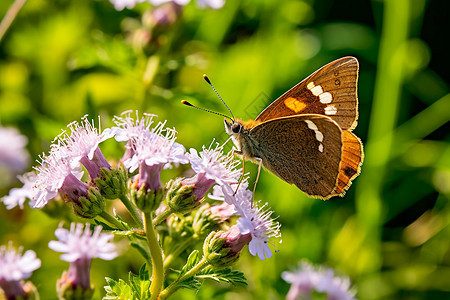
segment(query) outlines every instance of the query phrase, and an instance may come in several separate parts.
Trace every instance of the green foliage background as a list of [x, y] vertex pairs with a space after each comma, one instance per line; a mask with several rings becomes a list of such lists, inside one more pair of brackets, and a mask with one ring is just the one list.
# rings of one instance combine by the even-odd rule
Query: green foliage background
[[[244, 272], [249, 282], [249, 287], [234, 288], [224, 284], [206, 283], [198, 293], [183, 290], [174, 295], [176, 299], [284, 299], [289, 287], [280, 277], [282, 272], [294, 268], [302, 258], [335, 268], [349, 275], [357, 287], [359, 299], [442, 299], [450, 296], [450, 153], [448, 124], [450, 113], [448, 58], [448, 1], [430, 0], [302, 0], [228, 1], [221, 10], [200, 10], [193, 2], [186, 6], [182, 15], [174, 25], [159, 32], [157, 40], [143, 48], [138, 46], [145, 34], [140, 15], [151, 7], [145, 3], [133, 9], [117, 12], [107, 0], [28, 0], [0, 44], [0, 125], [17, 127], [29, 140], [28, 149], [33, 158], [49, 148], [50, 141], [69, 123], [88, 113], [91, 117], [102, 116], [103, 127], [109, 126], [112, 116], [128, 109], [157, 114], [178, 130], [178, 141], [188, 148], [209, 145], [213, 138], [224, 139], [222, 118], [180, 105], [181, 99], [221, 112], [228, 113], [208, 85], [202, 80], [202, 74], [207, 73], [236, 116], [246, 119], [255, 117], [266, 105], [319, 67], [342, 56], [352, 55], [360, 60], [359, 97], [359, 124], [355, 132], [365, 143], [365, 160], [362, 171], [344, 198], [325, 202], [310, 198], [266, 171], [262, 172], [255, 199], [269, 202], [282, 224], [283, 243], [274, 245], [279, 251], [273, 258], [262, 261], [244, 252], [236, 267]], [[37, 286], [43, 299], [56, 299], [55, 281], [69, 264], [59, 260], [58, 255], [47, 247], [59, 222], [40, 211], [29, 209], [8, 211], [0, 204], [0, 245], [10, 240], [26, 249], [34, 249], [44, 264], [30, 278]], [[129, 270], [137, 273], [143, 261], [138, 259], [135, 251], [120, 243], [125, 254], [112, 262], [94, 261], [92, 275], [98, 299], [103, 293], [104, 277], [126, 278]], [[117, 158], [122, 155], [114, 143], [107, 143], [101, 147], [107, 156]], [[2, 0], [0, 4], [0, 17], [4, 16], [13, 0]], [[256, 176], [256, 167], [248, 162], [246, 169]], [[0, 191], [2, 195], [7, 193], [9, 186]]]

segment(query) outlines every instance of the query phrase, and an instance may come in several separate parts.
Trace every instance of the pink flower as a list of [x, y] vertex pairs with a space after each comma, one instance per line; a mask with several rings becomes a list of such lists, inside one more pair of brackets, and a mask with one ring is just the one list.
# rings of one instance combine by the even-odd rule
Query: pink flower
[[19, 297], [26, 297], [27, 293], [24, 289], [24, 285], [21, 281], [31, 276], [32, 272], [41, 266], [41, 261], [36, 257], [36, 253], [31, 250], [26, 251], [22, 256], [23, 249], [21, 248], [17, 251], [13, 247], [11, 241], [8, 246], [0, 246], [0, 286], [5, 293], [7, 299], [15, 299]]
[[63, 260], [71, 263], [65, 280], [71, 282], [72, 286], [80, 286], [84, 289], [90, 289], [90, 266], [92, 259], [97, 257], [106, 260], [110, 260], [116, 257], [115, 245], [109, 241], [113, 239], [113, 234], [101, 233], [102, 227], [97, 225], [92, 232], [88, 223], [85, 225], [78, 223], [72, 223], [70, 229], [59, 228], [54, 232], [59, 241], [49, 241], [49, 248], [58, 252], [65, 252], [59, 257]]
[[286, 298], [288, 300], [293, 300], [307, 298], [311, 296], [312, 291], [316, 291], [327, 295], [327, 300], [355, 300], [354, 291], [350, 291], [350, 281], [348, 277], [340, 277], [334, 276], [334, 270], [329, 268], [321, 267], [316, 267], [311, 264], [306, 262], [302, 262], [297, 270], [293, 272], [282, 272], [282, 278], [287, 282], [292, 284]]

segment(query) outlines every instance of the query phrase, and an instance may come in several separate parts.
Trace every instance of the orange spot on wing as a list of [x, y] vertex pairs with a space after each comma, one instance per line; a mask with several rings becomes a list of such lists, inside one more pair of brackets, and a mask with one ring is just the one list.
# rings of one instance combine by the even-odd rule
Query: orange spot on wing
[[296, 113], [298, 113], [306, 108], [307, 105], [301, 101], [295, 98], [291, 97], [290, 97], [284, 100], [284, 102], [285, 106]]

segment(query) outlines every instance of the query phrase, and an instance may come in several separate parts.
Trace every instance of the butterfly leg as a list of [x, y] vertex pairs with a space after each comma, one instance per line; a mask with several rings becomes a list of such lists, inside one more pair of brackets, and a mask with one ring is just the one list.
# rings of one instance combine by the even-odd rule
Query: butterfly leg
[[254, 186], [253, 190], [252, 199], [252, 205], [253, 203], [254, 196], [256, 189], [256, 188], [259, 178], [261, 170], [262, 164], [262, 159], [258, 157], [255, 157], [255, 158], [258, 162], [259, 163], [258, 167], [258, 171]]
[[225, 145], [233, 138], [230, 136], [218, 149], [218, 150], [222, 150]]
[[[243, 161], [242, 165], [243, 165], [242, 171], [242, 175], [238, 183], [238, 185], [233, 195], [234, 196], [235, 196], [240, 186], [240, 185], [244, 178], [245, 170], [245, 158], [244, 156], [242, 157]], [[235, 153], [240, 154], [238, 150], [234, 150]]]

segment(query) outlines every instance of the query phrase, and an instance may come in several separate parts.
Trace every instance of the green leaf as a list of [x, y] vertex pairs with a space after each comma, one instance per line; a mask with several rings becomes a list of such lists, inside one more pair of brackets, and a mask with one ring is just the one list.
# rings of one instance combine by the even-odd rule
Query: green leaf
[[190, 270], [198, 263], [200, 259], [198, 250], [194, 250], [189, 256], [186, 263], [183, 267], [179, 275], [180, 278], [182, 276]]
[[130, 299], [137, 300], [145, 300], [150, 298], [150, 287], [151, 283], [150, 279], [149, 272], [146, 268], [145, 262], [140, 269], [139, 274], [140, 275], [136, 275], [131, 272], [129, 274], [129, 283], [122, 280], [116, 281], [110, 278], [106, 278], [107, 285], [105, 288], [107, 295], [102, 299], [122, 299], [126, 300]]
[[218, 282], [224, 282], [229, 283], [235, 285], [247, 285], [247, 282], [244, 273], [230, 268], [216, 270], [209, 266], [201, 271], [195, 278], [202, 279], [209, 279]]
[[95, 224], [98, 225], [102, 226], [102, 229], [105, 231], [114, 231], [117, 229], [112, 227], [111, 227], [107, 224], [103, 222], [96, 219], [94, 219]]
[[107, 286], [104, 287], [106, 292], [106, 295], [102, 298], [106, 300], [113, 299], [134, 299], [131, 287], [124, 281], [120, 278], [118, 282], [110, 278], [106, 277]]

